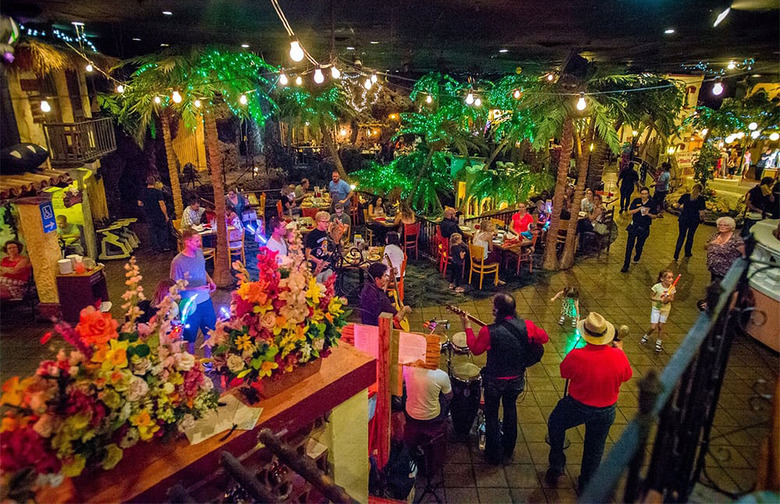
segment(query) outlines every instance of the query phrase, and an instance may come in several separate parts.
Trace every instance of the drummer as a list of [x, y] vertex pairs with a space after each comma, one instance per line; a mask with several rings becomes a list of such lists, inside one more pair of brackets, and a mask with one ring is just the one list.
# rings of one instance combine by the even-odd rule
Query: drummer
[[453, 395], [450, 379], [446, 372], [440, 369], [426, 369], [423, 362], [419, 361], [413, 365], [403, 367], [403, 375], [406, 386], [406, 398], [405, 409], [406, 417], [405, 440], [411, 446], [422, 444], [434, 437], [445, 428], [447, 417], [447, 407]]
[[[547, 333], [531, 321], [517, 318], [515, 298], [505, 293], [497, 293], [493, 299], [493, 312], [495, 322], [480, 329], [479, 334], [475, 336], [467, 313], [461, 316], [467, 337], [467, 343], [473, 354], [479, 355], [487, 351], [487, 364], [483, 370], [486, 425], [486, 438], [485, 457], [487, 462], [496, 465], [501, 464], [504, 458], [512, 458], [517, 436], [517, 398], [524, 389], [524, 357], [525, 345], [519, 342], [523, 340], [541, 344], [547, 343], [549, 338]], [[499, 403], [503, 403], [503, 423], [498, 420]]]

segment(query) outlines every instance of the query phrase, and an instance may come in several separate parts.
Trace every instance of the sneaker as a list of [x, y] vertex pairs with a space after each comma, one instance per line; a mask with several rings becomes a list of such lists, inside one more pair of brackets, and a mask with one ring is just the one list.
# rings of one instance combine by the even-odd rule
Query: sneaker
[[576, 318], [572, 318], [571, 322], [572, 328], [576, 328], [577, 326], [577, 320]]
[[544, 479], [546, 484], [553, 488], [557, 488], [559, 478], [563, 474], [551, 468], [548, 468], [545, 475]]
[[661, 340], [656, 340], [655, 347], [655, 351], [657, 354], [662, 352], [663, 351], [662, 342]]
[[641, 345], [645, 345], [648, 341], [649, 337], [648, 334], [646, 334], [640, 339], [639, 344]]
[[465, 288], [463, 287], [457, 287], [456, 289], [455, 287], [455, 292], [460, 294], [465, 292]]
[[558, 323], [562, 326], [564, 323], [565, 317], [561, 317]]
[[639, 255], [635, 255], [633, 259], [634, 263], [635, 263], [639, 262], [640, 258], [640, 256]]
[[623, 273], [627, 273], [628, 271], [628, 266], [624, 266], [620, 271]]

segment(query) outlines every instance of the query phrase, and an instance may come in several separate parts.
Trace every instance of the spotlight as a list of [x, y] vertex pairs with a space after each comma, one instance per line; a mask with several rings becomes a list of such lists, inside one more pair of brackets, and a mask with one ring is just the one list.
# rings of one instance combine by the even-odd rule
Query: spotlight
[[287, 85], [289, 81], [287, 77], [284, 73], [281, 73], [279, 79], [279, 81], [280, 85], [285, 86]]
[[178, 91], [174, 91], [172, 94], [172, 100], [176, 103], [180, 103], [182, 100], [182, 98], [179, 92]]
[[292, 60], [296, 62], [300, 62], [304, 57], [305, 55], [300, 43], [296, 38], [291, 41], [290, 50], [289, 54]]
[[47, 100], [42, 100], [40, 104], [40, 108], [42, 112], [47, 113], [51, 111], [51, 107]]
[[324, 76], [320, 68], [319, 67], [315, 70], [313, 79], [316, 84], [320, 84], [324, 82]]

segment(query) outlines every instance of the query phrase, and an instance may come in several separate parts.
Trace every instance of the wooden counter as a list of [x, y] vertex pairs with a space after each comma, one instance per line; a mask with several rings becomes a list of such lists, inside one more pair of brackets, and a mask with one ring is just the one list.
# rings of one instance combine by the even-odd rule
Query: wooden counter
[[375, 359], [343, 342], [322, 363], [320, 371], [287, 391], [259, 403], [264, 409], [254, 431], [236, 431], [225, 441], [219, 441], [223, 434], [215, 436], [197, 445], [192, 445], [184, 438], [171, 442], [140, 442], [132, 448], [125, 451], [123, 460], [111, 471], [85, 475], [74, 481], [78, 502], [165, 502], [167, 489], [177, 483], [192, 484], [219, 468], [219, 453], [226, 450], [238, 456], [257, 445], [257, 432], [266, 427], [276, 431], [286, 428], [291, 431], [308, 421], [329, 411], [374, 383], [376, 378]]

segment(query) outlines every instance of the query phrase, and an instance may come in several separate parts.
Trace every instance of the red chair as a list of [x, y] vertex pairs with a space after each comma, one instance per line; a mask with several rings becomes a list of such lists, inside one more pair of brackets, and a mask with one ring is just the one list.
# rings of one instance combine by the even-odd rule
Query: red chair
[[450, 261], [449, 248], [449, 239], [442, 236], [440, 227], [437, 226], [435, 238], [436, 251], [439, 262], [439, 270], [444, 278], [446, 278], [447, 267]]
[[410, 250], [414, 248], [415, 259], [418, 259], [418, 243], [420, 227], [420, 223], [417, 222], [413, 224], [404, 224], [403, 229], [403, 239], [404, 251], [408, 256]]
[[532, 233], [533, 233], [530, 246], [522, 247], [520, 249], [516, 254], [518, 259], [517, 262], [516, 275], [519, 276], [520, 272], [521, 265], [526, 262], [529, 264], [529, 273], [533, 273], [533, 256], [539, 235], [539, 230], [533, 230]]
[[315, 219], [316, 214], [319, 210], [316, 208], [312, 208], [304, 207], [302, 208], [301, 209], [302, 213], [302, 217], [309, 217], [313, 219]]

